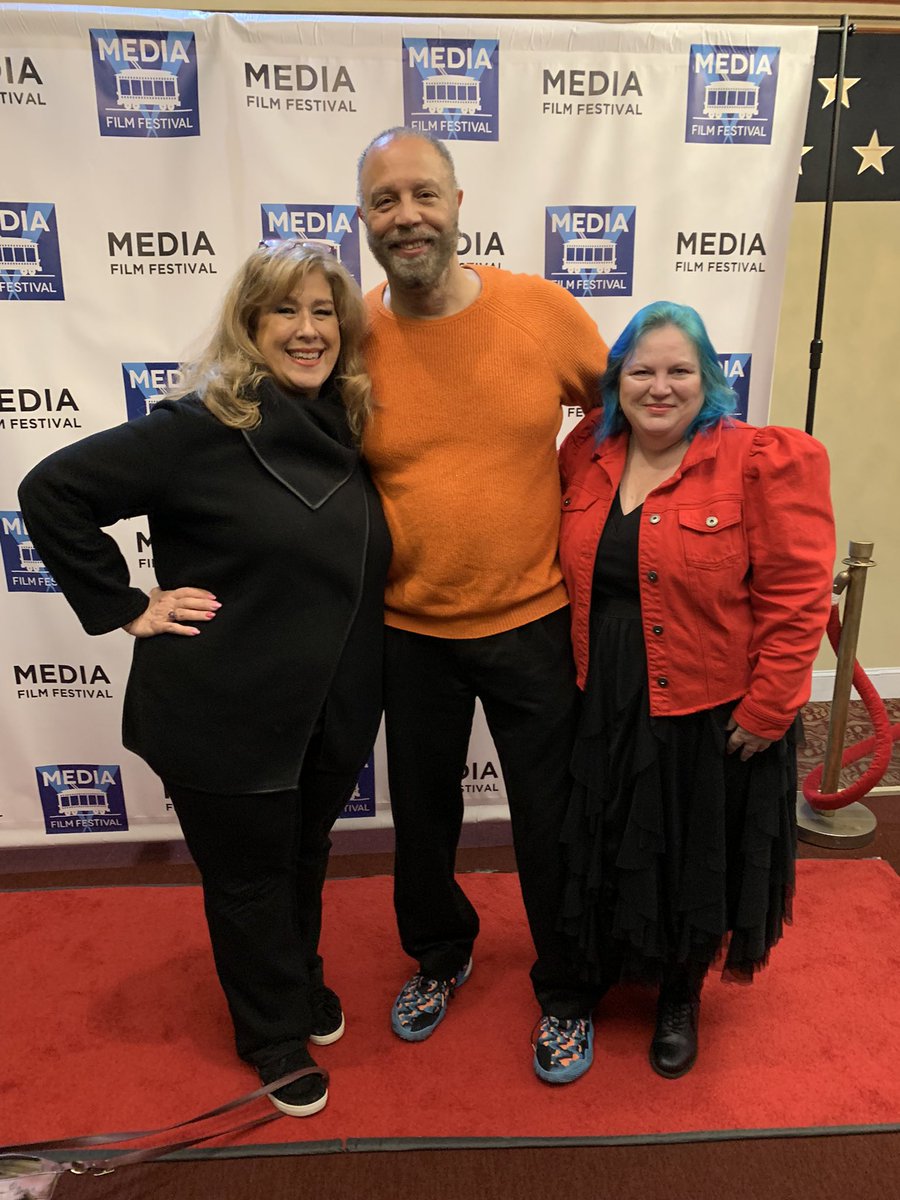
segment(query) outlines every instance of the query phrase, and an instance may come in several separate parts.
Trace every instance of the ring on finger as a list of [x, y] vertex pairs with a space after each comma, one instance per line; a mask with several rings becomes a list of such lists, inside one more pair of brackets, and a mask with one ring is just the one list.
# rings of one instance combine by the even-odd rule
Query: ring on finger
[[171, 621], [176, 621], [177, 619], [176, 611], [174, 610], [169, 610], [168, 615], [168, 619]]

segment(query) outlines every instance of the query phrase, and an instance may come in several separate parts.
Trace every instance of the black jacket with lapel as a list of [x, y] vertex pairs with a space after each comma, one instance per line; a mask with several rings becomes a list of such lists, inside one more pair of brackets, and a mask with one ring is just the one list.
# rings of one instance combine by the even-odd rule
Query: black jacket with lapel
[[264, 792], [295, 787], [311, 731], [320, 718], [326, 727], [321, 764], [328, 770], [358, 771], [375, 737], [381, 710], [381, 656], [384, 584], [391, 546], [378, 498], [347, 432], [343, 411], [335, 399], [295, 401], [267, 383], [262, 394], [262, 422], [253, 432], [231, 429], [215, 419], [197, 397], [159, 403], [150, 414], [60, 450], [33, 469], [20, 486], [20, 502], [30, 537], [87, 631], [97, 635], [120, 627], [144, 611], [148, 597], [130, 584], [127, 565], [115, 541], [100, 528], [143, 513], [148, 518], [156, 576], [161, 588], [202, 587], [214, 593], [223, 606], [195, 637], [164, 635], [136, 641], [124, 708], [122, 741], [165, 780], [214, 793]]

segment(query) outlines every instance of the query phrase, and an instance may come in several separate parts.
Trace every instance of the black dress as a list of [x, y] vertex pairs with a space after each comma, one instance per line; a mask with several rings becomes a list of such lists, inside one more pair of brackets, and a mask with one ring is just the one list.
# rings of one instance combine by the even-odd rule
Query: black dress
[[641, 508], [624, 516], [617, 495], [600, 540], [594, 575], [590, 624], [590, 666], [572, 764], [574, 786], [563, 832], [569, 867], [562, 914], [562, 927], [576, 942], [586, 978], [605, 987], [623, 978], [657, 983], [665, 967], [680, 964], [708, 965], [721, 957], [724, 976], [747, 982], [765, 962], [789, 915], [794, 882], [796, 774], [794, 731], [745, 762], [725, 752], [726, 728], [733, 702], [686, 716], [651, 718], [638, 584], [638, 536]]

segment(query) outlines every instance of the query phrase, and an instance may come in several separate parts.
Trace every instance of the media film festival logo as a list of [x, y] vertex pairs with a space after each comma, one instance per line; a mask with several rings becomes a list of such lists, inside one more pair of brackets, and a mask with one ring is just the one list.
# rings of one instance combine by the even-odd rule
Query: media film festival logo
[[165, 398], [169, 391], [179, 386], [181, 380], [180, 363], [168, 361], [158, 362], [133, 362], [121, 364], [122, 368], [127, 417], [131, 420], [149, 414], [156, 405]]
[[107, 137], [166, 138], [200, 135], [197, 61], [194, 34], [190, 32], [90, 29], [90, 37], [100, 134]]
[[55, 206], [51, 203], [0, 201], [0, 300], [64, 300], [64, 293]]
[[58, 592], [58, 586], [44, 565], [28, 535], [20, 511], [0, 512], [0, 541], [8, 592]]
[[632, 295], [636, 213], [636, 206], [594, 206], [590, 207], [552, 206], [546, 208], [545, 241], [545, 277], [559, 284], [577, 297], [628, 296]]
[[79, 407], [71, 390], [66, 386], [45, 387], [0, 387], [0, 430], [71, 429], [82, 429], [78, 418]]
[[264, 203], [261, 207], [261, 231], [263, 240], [271, 241], [295, 239], [312, 241], [333, 255], [353, 276], [357, 283], [361, 285], [360, 260], [359, 222], [357, 205], [327, 205]]
[[728, 383], [736, 393], [738, 405], [734, 415], [741, 420], [746, 421], [748, 413], [750, 380], [752, 357], [751, 353], [731, 353], [718, 356]]
[[499, 41], [487, 39], [480, 40], [421, 38], [402, 38], [402, 64], [405, 122], [407, 126], [449, 140], [498, 141], [499, 133]]
[[686, 126], [686, 142], [725, 144], [771, 144], [780, 48], [769, 46], [738, 47], [718, 45], [694, 44], [690, 49]]
[[[356, 113], [357, 109], [352, 97], [357, 92], [347, 65], [319, 62], [256, 62], [244, 61], [245, 104], [249, 108], [303, 112]], [[283, 93], [297, 92], [301, 95], [270, 95], [272, 91]]]
[[43, 95], [38, 89], [43, 86], [43, 80], [33, 59], [29, 55], [19, 56], [6, 55], [0, 58], [0, 106], [34, 106], [48, 107]]
[[129, 829], [119, 765], [52, 764], [36, 767], [37, 782], [47, 834], [96, 833]]

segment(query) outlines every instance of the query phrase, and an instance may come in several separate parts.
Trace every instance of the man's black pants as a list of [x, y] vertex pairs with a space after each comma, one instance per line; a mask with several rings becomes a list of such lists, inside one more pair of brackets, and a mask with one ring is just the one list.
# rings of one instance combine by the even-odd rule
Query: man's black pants
[[463, 819], [462, 781], [476, 701], [479, 697], [497, 750], [506, 785], [515, 853], [526, 912], [537, 955], [530, 977], [543, 1012], [563, 1018], [584, 1015], [592, 1008], [594, 996], [577, 977], [566, 942], [556, 929], [564, 878], [560, 831], [571, 788], [568, 766], [576, 724], [578, 694], [569, 634], [569, 612], [568, 607], [508, 632], [475, 639], [444, 639], [387, 628], [385, 654], [385, 708], [389, 777], [396, 844], [394, 897], [401, 943], [426, 976], [448, 979], [467, 961], [479, 929], [478, 916], [455, 877], [455, 857]]

